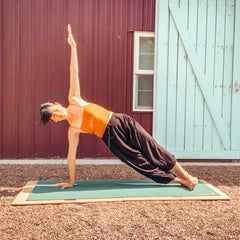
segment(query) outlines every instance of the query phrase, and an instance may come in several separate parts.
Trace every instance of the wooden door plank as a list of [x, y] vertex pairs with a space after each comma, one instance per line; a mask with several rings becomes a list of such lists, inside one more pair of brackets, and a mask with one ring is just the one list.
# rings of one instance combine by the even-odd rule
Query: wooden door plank
[[[216, 13], [216, 1], [212, 1], [208, 3], [207, 16], [207, 23], [206, 50], [206, 66], [205, 68], [206, 74], [209, 78], [208, 87], [210, 92], [213, 92], [214, 80], [215, 55], [215, 35]], [[213, 126], [214, 124], [206, 103], [204, 103], [204, 137], [203, 141], [204, 143], [203, 147], [204, 151], [208, 151], [213, 149]]]
[[225, 23], [224, 50], [224, 61], [223, 65], [224, 69], [223, 76], [223, 82], [222, 87], [223, 85], [222, 103], [223, 101], [222, 112], [223, 117], [227, 122], [227, 126], [229, 130], [230, 128], [231, 123], [232, 105], [232, 90], [233, 82], [232, 84], [233, 76], [233, 57], [234, 25], [234, 0], [228, 0], [226, 4], [225, 17]]
[[[194, 142], [195, 122], [195, 105], [194, 107], [195, 101], [195, 93], [196, 85], [195, 76], [192, 70], [191, 64], [188, 60], [188, 57], [186, 52], [185, 57], [187, 61], [186, 80], [186, 105], [185, 136], [185, 150], [188, 151], [193, 151], [194, 149]], [[197, 12], [197, 0], [194, 0], [190, 3], [192, 4], [188, 3], [188, 15], [187, 24], [191, 38], [193, 42], [196, 42], [196, 37], [197, 18], [196, 20]], [[184, 49], [184, 44], [183, 47]]]
[[[215, 50], [215, 57], [214, 78], [214, 82], [213, 95], [217, 102], [219, 107], [220, 112], [221, 116], [222, 114], [223, 89], [222, 86], [223, 81], [224, 63], [223, 65], [224, 53], [224, 49], [223, 51], [224, 43], [224, 34], [225, 12], [225, 2], [219, 1], [217, 1], [216, 12], [215, 33], [215, 46], [214, 44]], [[216, 151], [222, 150], [222, 146], [218, 133], [217, 127], [216, 125], [213, 129], [213, 150]]]
[[[198, 1], [197, 5], [198, 7], [197, 15], [195, 16], [197, 19], [196, 36], [197, 34], [196, 43], [196, 52], [200, 61], [203, 63], [200, 70], [203, 72], [205, 71], [205, 49], [206, 27], [206, 8], [207, 4], [206, 0], [201, 0], [203, 1]], [[196, 84], [195, 93], [195, 119], [194, 144], [194, 148], [195, 150], [199, 150], [203, 149], [203, 135], [204, 113], [204, 100], [201, 91], [201, 89]]]
[[169, 4], [169, 8], [172, 16], [180, 35], [184, 45], [185, 49], [188, 54], [188, 57], [191, 63], [193, 69], [195, 73], [196, 78], [205, 100], [211, 113], [214, 122], [220, 137], [225, 149], [230, 149], [230, 138], [229, 133], [227, 129], [225, 120], [221, 117], [221, 113], [215, 99], [211, 93], [209, 92], [208, 85], [208, 79], [201, 69], [202, 69], [202, 65], [200, 60], [199, 60], [188, 32], [181, 18], [181, 14], [179, 12], [178, 8], [175, 3], [171, 2]]
[[168, 60], [168, 75], [167, 96], [167, 148], [175, 148], [175, 144], [176, 122], [176, 95], [177, 87], [176, 83], [177, 79], [177, 65], [178, 47], [177, 49], [178, 43], [178, 32], [172, 19], [170, 17], [169, 28], [169, 39]]
[[239, 107], [240, 101], [240, 91], [236, 92], [235, 93], [236, 85], [236, 81], [240, 81], [240, 51], [240, 1], [236, 1], [235, 4], [235, 19], [234, 40], [234, 47], [233, 68], [233, 80], [232, 85], [233, 83], [232, 96], [232, 113], [231, 134], [231, 144], [232, 150], [240, 150], [240, 105]]
[[233, 49], [234, 27], [234, 0], [228, 0], [227, 4], [226, 5], [225, 24], [224, 49], [224, 63], [223, 84], [223, 116], [226, 121], [227, 121], [228, 125], [230, 125], [231, 119], [231, 100], [232, 91], [231, 93], [232, 87], [232, 80], [233, 74], [232, 76], [233, 64]]
[[154, 123], [156, 131], [155, 130], [154, 136], [162, 147], [166, 147], [166, 130], [167, 122], [166, 124], [167, 102], [167, 90], [166, 92], [168, 77], [168, 71], [167, 73], [168, 65], [166, 59], [168, 59], [168, 38], [169, 20], [168, 1], [159, 1], [158, 6], [159, 11], [158, 15], [159, 17], [158, 21], [157, 36], [157, 43], [154, 45], [157, 47], [157, 51], [158, 60], [156, 66], [156, 81], [155, 100], [157, 104], [155, 104], [154, 119], [155, 123]]
[[[176, 86], [177, 84], [176, 101], [176, 149], [179, 150], [183, 150], [185, 145], [185, 134], [186, 106], [186, 90], [187, 70], [187, 66], [186, 53], [184, 48], [180, 37], [178, 35], [178, 64], [177, 81]], [[186, 0], [184, 1], [180, 1], [180, 8], [183, 13], [183, 18], [186, 23], [187, 23], [188, 17], [188, 13], [187, 2]]]

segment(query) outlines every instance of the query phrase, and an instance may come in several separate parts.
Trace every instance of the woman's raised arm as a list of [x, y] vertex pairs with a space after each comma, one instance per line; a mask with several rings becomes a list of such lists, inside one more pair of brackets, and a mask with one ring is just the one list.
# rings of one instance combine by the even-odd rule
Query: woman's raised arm
[[70, 86], [68, 98], [70, 104], [74, 103], [73, 97], [81, 98], [80, 92], [79, 73], [78, 63], [77, 52], [76, 43], [73, 37], [70, 24], [68, 24], [68, 42], [71, 47], [71, 51], [70, 70]]

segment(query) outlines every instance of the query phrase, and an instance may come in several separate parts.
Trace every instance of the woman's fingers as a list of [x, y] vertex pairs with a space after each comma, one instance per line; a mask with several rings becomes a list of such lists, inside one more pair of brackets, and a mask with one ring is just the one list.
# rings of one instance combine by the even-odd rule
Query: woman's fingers
[[55, 184], [54, 187], [63, 187], [67, 185], [67, 183], [57, 183], [59, 184]]
[[62, 186], [63, 183], [58, 183], [53, 185], [55, 186], [53, 187], [58, 187]]
[[71, 29], [71, 25], [69, 23], [68, 25], [68, 33], [72, 33]]
[[68, 24], [68, 42], [70, 46], [76, 46], [76, 44], [72, 34], [71, 26], [72, 25]]
[[58, 183], [53, 186], [55, 187], [61, 187], [63, 189], [71, 187], [73, 187], [73, 184], [67, 183]]

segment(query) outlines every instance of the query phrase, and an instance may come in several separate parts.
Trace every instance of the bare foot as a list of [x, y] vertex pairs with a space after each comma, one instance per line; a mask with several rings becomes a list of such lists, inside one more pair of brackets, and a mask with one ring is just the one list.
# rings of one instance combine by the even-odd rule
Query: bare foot
[[187, 180], [189, 183], [189, 188], [190, 190], [194, 190], [195, 187], [198, 183], [198, 178], [196, 177], [189, 177], [191, 178]]
[[178, 178], [178, 177], [173, 180], [175, 182], [177, 182], [190, 189], [190, 190], [194, 190], [195, 187], [198, 183], [198, 178], [194, 177], [190, 176], [192, 177], [190, 177], [186, 180], [181, 178]]

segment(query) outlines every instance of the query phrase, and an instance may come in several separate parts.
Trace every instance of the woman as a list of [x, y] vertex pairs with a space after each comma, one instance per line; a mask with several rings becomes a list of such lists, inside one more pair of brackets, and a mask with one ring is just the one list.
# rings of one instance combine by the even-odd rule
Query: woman
[[[67, 120], [69, 124], [68, 135], [69, 146], [67, 159], [70, 178], [69, 183], [59, 183], [53, 186], [63, 188], [73, 187], [75, 182], [75, 162], [80, 133], [87, 133], [94, 134], [102, 139], [112, 152], [122, 161], [133, 168], [140, 173], [158, 183], [168, 183], [171, 181], [179, 183], [192, 190], [198, 182], [197, 178], [190, 175], [182, 168], [173, 155], [157, 144], [157, 143], [134, 119], [127, 115], [123, 114], [117, 114], [109, 111], [95, 104], [86, 102], [81, 97], [80, 90], [78, 64], [77, 55], [76, 44], [72, 34], [70, 25], [68, 25], [68, 42], [71, 47], [70, 76], [70, 87], [68, 99], [70, 105], [66, 108], [58, 103], [46, 103], [42, 104], [40, 109], [41, 117], [41, 121], [45, 124], [50, 121], [59, 122], [57, 121]], [[176, 177], [170, 170], [175, 169], [182, 177]]]

